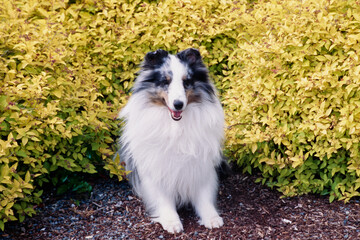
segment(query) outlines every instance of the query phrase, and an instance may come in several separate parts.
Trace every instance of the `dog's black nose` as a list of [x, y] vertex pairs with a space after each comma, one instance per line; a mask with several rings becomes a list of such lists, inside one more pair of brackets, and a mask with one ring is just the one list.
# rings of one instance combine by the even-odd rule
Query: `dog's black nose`
[[175, 100], [173, 104], [176, 110], [182, 110], [182, 109], [184, 105], [184, 103], [183, 102], [179, 100]]

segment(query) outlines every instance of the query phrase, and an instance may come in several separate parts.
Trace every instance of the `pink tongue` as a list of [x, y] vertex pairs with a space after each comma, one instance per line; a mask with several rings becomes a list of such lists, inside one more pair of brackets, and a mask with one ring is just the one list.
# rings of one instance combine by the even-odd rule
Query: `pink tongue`
[[183, 112], [179, 111], [173, 111], [173, 115], [176, 119], [177, 118], [181, 117], [181, 113]]

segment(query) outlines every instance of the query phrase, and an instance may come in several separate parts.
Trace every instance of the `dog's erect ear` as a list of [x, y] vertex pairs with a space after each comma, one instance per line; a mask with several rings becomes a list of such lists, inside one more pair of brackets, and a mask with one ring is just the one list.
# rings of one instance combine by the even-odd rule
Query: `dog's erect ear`
[[200, 53], [197, 49], [193, 48], [190, 48], [178, 53], [177, 55], [180, 60], [184, 61], [189, 63], [190, 65], [195, 63], [202, 62], [202, 59]]
[[168, 52], [164, 50], [160, 49], [159, 50], [152, 52], [150, 52], [146, 54], [144, 62], [143, 67], [148, 68], [154, 68], [164, 63], [165, 58], [168, 56]]

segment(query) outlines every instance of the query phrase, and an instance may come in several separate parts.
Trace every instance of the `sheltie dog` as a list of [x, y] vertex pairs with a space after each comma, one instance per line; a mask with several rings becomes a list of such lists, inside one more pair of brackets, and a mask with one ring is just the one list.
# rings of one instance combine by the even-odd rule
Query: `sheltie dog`
[[224, 114], [214, 86], [210, 81], [208, 71], [203, 62], [199, 51], [191, 48], [174, 55], [162, 50], [147, 53], [142, 64], [141, 69], [132, 89], [132, 94], [127, 104], [121, 111], [119, 117], [125, 122], [119, 142], [121, 147], [119, 153], [122, 160], [126, 165], [126, 169], [131, 171], [129, 179], [134, 191], [144, 202], [147, 210], [151, 215], [154, 221], [160, 223], [164, 229], [171, 233], [181, 232], [183, 227], [177, 212], [177, 208], [185, 204], [191, 204], [200, 218], [199, 223], [208, 228], [218, 228], [224, 224], [215, 207], [218, 184], [217, 168], [223, 163], [222, 148], [224, 133]]

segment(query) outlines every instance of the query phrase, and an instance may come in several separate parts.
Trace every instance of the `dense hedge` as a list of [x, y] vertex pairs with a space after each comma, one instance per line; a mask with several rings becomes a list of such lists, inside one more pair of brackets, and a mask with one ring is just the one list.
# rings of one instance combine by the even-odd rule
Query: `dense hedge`
[[116, 52], [118, 46], [114, 36], [104, 33], [105, 26], [110, 27], [108, 20], [94, 4], [70, 4], [59, 1], [1, 1], [0, 48], [1, 52], [0, 65], [0, 130], [1, 140], [0, 161], [1, 165], [0, 188], [1, 199], [0, 206], [0, 228], [4, 229], [4, 222], [17, 219], [21, 221], [28, 215], [34, 214], [33, 204], [39, 204], [43, 182], [58, 181], [51, 173], [59, 169], [65, 169], [71, 172], [95, 173], [97, 165], [102, 165], [112, 174], [116, 174], [120, 179], [124, 173], [122, 166], [112, 160], [115, 145], [114, 141], [118, 126], [115, 120], [121, 104], [125, 100], [124, 90], [120, 82], [133, 77], [129, 71], [124, 74], [123, 70], [133, 65], [122, 59], [123, 55]]
[[240, 39], [246, 39], [240, 42], [228, 58], [228, 65], [235, 66], [224, 72], [223, 84], [230, 84], [224, 98], [229, 126], [228, 139], [229, 151], [239, 164], [250, 172], [255, 168], [261, 171], [264, 181], [270, 186], [274, 186], [287, 196], [306, 193], [330, 194], [330, 201], [337, 199], [348, 200], [352, 197], [359, 196], [360, 178], [360, 155], [359, 151], [360, 123], [360, 58], [360, 3], [355, 1], [283, 1], [280, 5], [270, 0], [253, 5], [252, 11], [246, 11], [238, 17], [242, 31]]
[[226, 153], [247, 171], [260, 170], [266, 183], [276, 187], [286, 195], [290, 195], [312, 192], [326, 194], [331, 192], [330, 199], [347, 199], [359, 195], [360, 177], [359, 143], [359, 44], [359, 5], [355, 0], [345, 1], [337, 0], [281, 1], [216, 1], [181, 1], [177, 0], [149, 1], [132, 0], [126, 1], [80, 1], [2, 0], [0, 6], [0, 147], [0, 228], [4, 228], [4, 222], [23, 218], [34, 213], [33, 205], [39, 204], [42, 182], [51, 180], [53, 172], [59, 169], [75, 172], [94, 173], [99, 164], [120, 178], [125, 173], [118, 160], [112, 161], [117, 125], [116, 114], [124, 103], [141, 60], [146, 52], [161, 48], [174, 53], [189, 47], [199, 48], [222, 97], [228, 122]]

